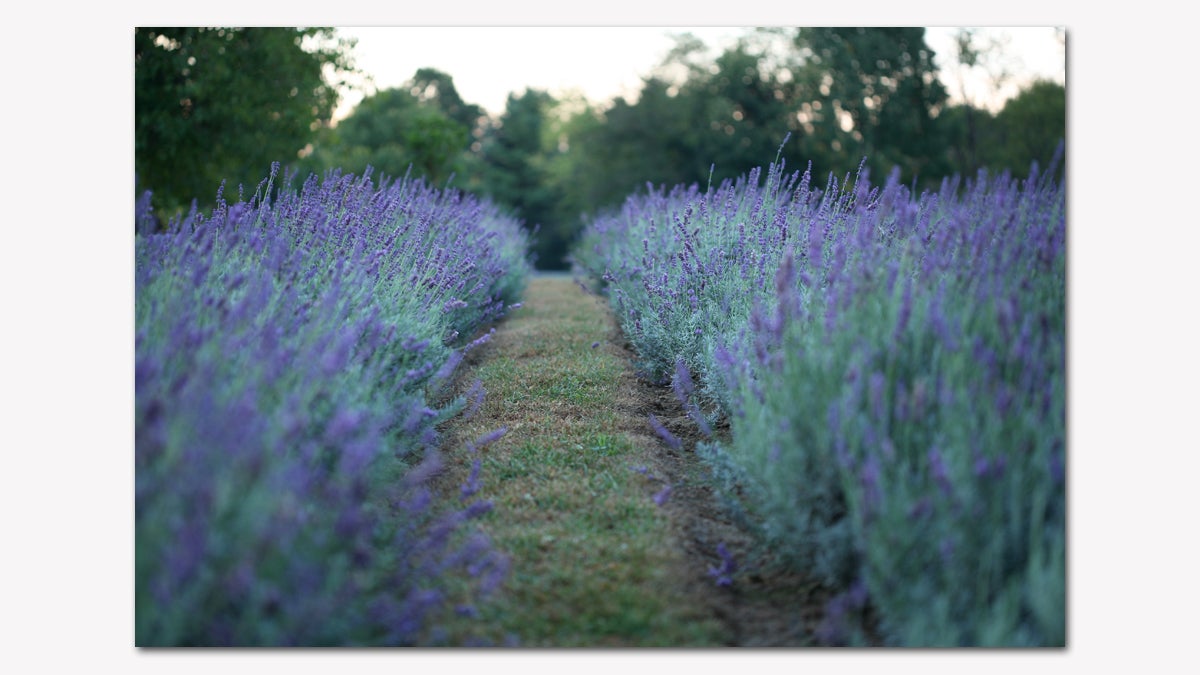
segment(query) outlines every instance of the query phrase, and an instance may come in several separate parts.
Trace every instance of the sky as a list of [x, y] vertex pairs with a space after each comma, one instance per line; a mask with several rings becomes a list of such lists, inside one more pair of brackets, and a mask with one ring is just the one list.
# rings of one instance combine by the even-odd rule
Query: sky
[[[555, 93], [579, 92], [594, 103], [605, 103], [620, 95], [635, 98], [642, 78], [660, 63], [674, 44], [673, 35], [690, 32], [711, 47], [723, 48], [751, 29], [734, 27], [613, 27], [609, 26], [527, 27], [454, 26], [450, 27], [345, 27], [338, 30], [339, 35], [358, 40], [354, 51], [359, 67], [373, 78], [376, 89], [400, 86], [420, 68], [429, 66], [451, 75], [462, 99], [480, 105], [495, 116], [503, 112], [508, 93], [521, 93], [527, 86]], [[1005, 48], [997, 53], [1014, 74], [1003, 94], [1011, 96], [1024, 84], [1037, 76], [1065, 83], [1065, 53], [1053, 27], [984, 28], [981, 36], [1005, 41]], [[928, 28], [926, 40], [941, 61], [953, 53], [954, 27]], [[983, 104], [989, 89], [983, 81], [968, 78], [967, 93]], [[361, 91], [345, 94], [335, 117], [344, 118], [362, 97]], [[962, 91], [956, 78], [945, 82], [953, 98]]]

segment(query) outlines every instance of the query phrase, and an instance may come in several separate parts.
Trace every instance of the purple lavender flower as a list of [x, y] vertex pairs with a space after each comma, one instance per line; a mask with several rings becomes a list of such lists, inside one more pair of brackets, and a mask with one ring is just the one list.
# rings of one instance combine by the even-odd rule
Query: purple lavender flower
[[847, 599], [850, 606], [855, 609], [861, 609], [865, 607], [869, 598], [869, 594], [866, 580], [860, 576], [855, 581], [847, 592]]
[[481, 459], [477, 458], [472, 465], [472, 469], [467, 479], [461, 488], [461, 499], [465, 500], [478, 492], [482, 486], [479, 480], [479, 474], [481, 467]]
[[875, 371], [870, 375], [868, 384], [869, 398], [872, 412], [875, 420], [882, 423], [887, 421], [887, 414], [885, 396], [886, 379], [882, 372]]
[[716, 551], [721, 559], [721, 564], [719, 567], [709, 566], [708, 571], [709, 576], [715, 578], [715, 582], [717, 586], [726, 587], [732, 586], [733, 582], [733, 575], [737, 569], [736, 561], [727, 548], [724, 542], [719, 542]]
[[948, 473], [944, 460], [940, 451], [935, 444], [928, 452], [927, 456], [932, 477], [940, 489], [947, 495], [953, 494], [953, 486]]
[[672, 386], [676, 396], [682, 404], [687, 405], [691, 396], [695, 390], [695, 386], [690, 371], [682, 358], [677, 358], [675, 366], [675, 374], [672, 382]]
[[469, 444], [470, 451], [474, 452], [498, 440], [507, 434], [508, 429], [507, 426], [502, 426], [481, 436]]
[[457, 309], [465, 308], [469, 306], [467, 303], [457, 298], [452, 298], [444, 303], [441, 310], [443, 313], [447, 313]]
[[454, 372], [464, 359], [463, 352], [455, 351], [445, 362], [429, 379], [429, 386], [432, 391], [439, 391], [444, 384], [447, 383]]
[[665, 505], [672, 491], [672, 487], [669, 483], [664, 485], [662, 489], [653, 496], [653, 501], [660, 507]]
[[810, 224], [808, 232], [808, 264], [811, 269], [819, 269], [822, 263], [823, 250], [826, 233], [825, 229], [826, 225], [824, 219], [817, 216]]
[[495, 505], [490, 501], [477, 501], [470, 504], [463, 512], [461, 517], [465, 520], [471, 520], [476, 519], [492, 511]]
[[945, 283], [943, 282], [938, 289], [930, 304], [929, 315], [929, 320], [937, 337], [947, 352], [957, 351], [958, 346], [958, 339], [952, 331], [944, 312], [945, 298]]
[[464, 418], [470, 420], [478, 411], [484, 402], [485, 394], [481, 380], [476, 379], [466, 393], [465, 397], [468, 403], [466, 410], [464, 412]]
[[992, 463], [987, 457], [981, 456], [977, 456], [974, 461], [973, 468], [973, 474], [979, 478], [985, 478], [990, 476], [992, 469]]
[[913, 283], [911, 278], [906, 278], [902, 293], [901, 301], [897, 319], [892, 337], [892, 343], [897, 345], [907, 328], [908, 322], [911, 315], [913, 299]]
[[363, 411], [351, 409], [343, 409], [338, 411], [330, 422], [326, 430], [326, 437], [332, 441], [337, 442], [349, 436], [359, 427], [363, 420], [364, 415]]
[[784, 252], [776, 277], [776, 293], [782, 305], [786, 299], [790, 299], [795, 292], [796, 266], [793, 257], [792, 251], [790, 249]]
[[1050, 452], [1049, 466], [1050, 474], [1053, 481], [1056, 485], [1060, 485], [1064, 482], [1065, 476], [1065, 469], [1062, 452], [1058, 450]]
[[909, 520], [914, 521], [922, 520], [929, 517], [933, 512], [933, 506], [931, 500], [927, 497], [921, 497], [909, 508], [908, 515]]
[[650, 425], [657, 435], [671, 448], [677, 450], [681, 448], [682, 442], [676, 437], [659, 421], [655, 415], [651, 414], [648, 417]]
[[875, 455], [869, 455], [859, 472], [859, 479], [863, 486], [863, 503], [864, 515], [869, 519], [881, 509], [882, 493], [880, 489], [880, 462], [875, 459]]
[[701, 410], [695, 404], [688, 404], [685, 408], [688, 415], [697, 425], [703, 435], [707, 437], [712, 437], [712, 429]]
[[944, 565], [951, 566], [957, 547], [954, 541], [949, 538], [944, 538], [939, 542], [938, 551]]

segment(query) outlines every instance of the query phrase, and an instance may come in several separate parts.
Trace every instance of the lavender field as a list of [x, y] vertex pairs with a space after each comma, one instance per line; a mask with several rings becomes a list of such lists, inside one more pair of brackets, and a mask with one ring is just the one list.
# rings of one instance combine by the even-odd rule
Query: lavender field
[[[915, 194], [893, 175], [876, 182], [866, 169], [823, 179], [778, 162], [716, 185], [649, 186], [591, 220], [572, 256], [580, 282], [605, 297], [644, 381], [671, 391], [691, 427], [682, 440], [645, 409], [645, 426], [660, 433], [660, 451], [696, 456], [725, 511], [777, 564], [824, 590], [814, 645], [1054, 647], [1066, 640], [1066, 231], [1065, 192], [1053, 164], [1019, 181], [1006, 174], [947, 179], [938, 190]], [[156, 230], [149, 193], [138, 201], [136, 249], [136, 638], [138, 646], [391, 646], [444, 644], [531, 561], [495, 546], [479, 522], [531, 517], [524, 511], [500, 511], [478, 493], [492, 477], [477, 451], [510, 431], [498, 426], [470, 444], [471, 474], [451, 491], [435, 487], [450, 455], [461, 465], [464, 449], [445, 446], [443, 430], [477, 415], [486, 393], [468, 370], [474, 354], [519, 306], [532, 273], [529, 236], [519, 223], [483, 198], [409, 178], [393, 181], [335, 171], [303, 180], [273, 171], [251, 196], [219, 197], [211, 212], [195, 211]], [[550, 388], [602, 417], [611, 406], [564, 378]], [[709, 584], [736, 589], [742, 567], [722, 543], [720, 565]], [[611, 437], [591, 431], [597, 449], [617, 447]], [[503, 464], [499, 475], [531, 475], [530, 469]], [[645, 498], [663, 506], [670, 485]]]
[[695, 446], [723, 487], [728, 507], [790, 566], [840, 590], [827, 604], [818, 637], [825, 644], [917, 646], [1063, 646], [1065, 641], [1066, 214], [1064, 189], [1050, 166], [1020, 182], [1005, 174], [948, 179], [937, 192], [913, 194], [892, 175], [876, 184], [863, 170], [814, 184], [816, 177], [778, 163], [721, 185], [655, 188], [630, 196], [620, 211], [593, 220], [576, 255], [577, 263], [607, 295], [647, 377], [671, 386], [705, 440]]

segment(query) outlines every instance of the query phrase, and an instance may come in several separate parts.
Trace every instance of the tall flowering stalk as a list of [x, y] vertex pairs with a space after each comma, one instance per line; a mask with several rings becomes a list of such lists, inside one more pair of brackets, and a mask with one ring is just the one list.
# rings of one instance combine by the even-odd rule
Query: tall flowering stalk
[[[436, 424], [462, 409], [461, 399], [433, 408], [463, 350], [518, 297], [529, 269], [521, 230], [483, 201], [409, 180], [375, 186], [368, 175], [311, 176], [298, 191], [276, 186], [274, 172], [251, 199], [228, 203], [220, 193], [211, 215], [194, 212], [157, 234], [141, 225], [136, 240], [135, 301], [135, 410], [136, 640], [139, 645], [280, 645], [413, 644], [421, 639], [442, 602], [446, 575], [476, 575], [481, 593], [500, 583], [507, 563], [483, 539], [469, 536], [465, 523], [490, 508], [477, 501], [447, 511], [435, 503], [427, 483], [438, 467]], [[138, 202], [138, 223], [149, 223], [149, 195]]]

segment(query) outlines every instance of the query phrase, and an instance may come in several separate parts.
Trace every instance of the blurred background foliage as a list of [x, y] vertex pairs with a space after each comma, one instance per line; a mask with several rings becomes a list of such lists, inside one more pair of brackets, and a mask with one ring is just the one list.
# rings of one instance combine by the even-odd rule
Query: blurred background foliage
[[[1066, 88], [1053, 82], [1035, 82], [995, 112], [957, 92], [956, 104], [941, 81], [922, 28], [758, 28], [718, 54], [690, 34], [678, 36], [673, 51], [644, 78], [639, 95], [598, 103], [533, 89], [510, 94], [504, 111], [495, 117], [461, 98], [450, 74], [423, 67], [404, 86], [372, 92], [343, 121], [331, 122], [338, 88], [355, 72], [352, 41], [337, 40], [331, 28], [138, 28], [135, 32], [135, 160], [137, 190], [153, 190], [157, 212], [169, 214], [211, 202], [222, 179], [231, 195], [240, 183], [251, 190], [277, 160], [303, 175], [337, 168], [357, 174], [370, 165], [378, 176], [418, 175], [486, 196], [536, 230], [533, 247], [539, 269], [566, 269], [570, 248], [589, 217], [613, 208], [646, 185], [701, 184], [736, 177], [781, 155], [790, 168], [803, 169], [811, 162], [815, 177], [844, 176], [863, 164], [877, 181], [898, 166], [902, 182], [919, 190], [936, 188], [944, 177], [1009, 170], [1021, 177], [1035, 159], [1044, 167], [1066, 134]], [[997, 88], [1008, 74], [991, 66], [1001, 45], [984, 43], [964, 28], [949, 62], [988, 70]]]
[[135, 93], [135, 171], [138, 190], [153, 190], [157, 208], [175, 211], [196, 199], [202, 204], [211, 202], [222, 180], [233, 189], [244, 183], [252, 188], [268, 174], [272, 161], [290, 161], [332, 117], [339, 87], [353, 71], [352, 45], [335, 37], [333, 28], [187, 28], [137, 28], [134, 33]]

